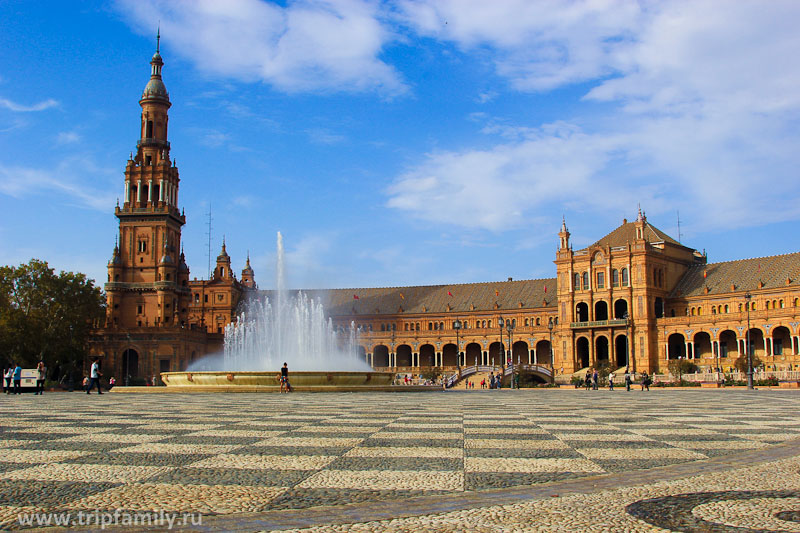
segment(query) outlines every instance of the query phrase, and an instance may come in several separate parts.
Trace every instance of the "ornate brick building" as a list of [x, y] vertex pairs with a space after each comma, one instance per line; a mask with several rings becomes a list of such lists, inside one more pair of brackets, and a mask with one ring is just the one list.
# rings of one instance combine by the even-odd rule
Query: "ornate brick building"
[[[590, 246], [574, 252], [565, 221], [558, 234], [559, 246], [555, 259], [556, 277], [548, 279], [413, 287], [336, 289], [309, 292], [322, 300], [335, 324], [342, 329], [357, 326], [362, 356], [375, 368], [415, 373], [431, 367], [453, 370], [466, 365], [502, 365], [511, 362], [538, 365], [534, 372], [542, 379], [568, 379], [573, 372], [602, 364], [639, 371], [664, 371], [669, 360], [681, 357], [692, 359], [703, 369], [729, 368], [744, 349], [748, 332], [753, 352], [771, 370], [800, 370], [800, 253], [710, 264], [704, 254], [685, 246], [649, 223], [640, 209], [635, 222], [627, 221]], [[114, 210], [119, 220], [119, 239], [108, 267], [106, 322], [95, 331], [91, 348], [117, 375], [150, 376], [162, 371], [184, 369], [193, 359], [221, 349], [224, 326], [233, 320], [242, 297], [257, 289], [249, 258], [239, 280], [234, 275], [224, 242], [211, 280], [191, 280], [180, 243], [185, 218], [178, 208], [179, 179], [167, 135], [169, 96], [161, 78], [162, 60], [157, 50], [151, 61], [151, 76], [140, 101], [142, 116], [136, 154], [126, 164], [124, 202]]]

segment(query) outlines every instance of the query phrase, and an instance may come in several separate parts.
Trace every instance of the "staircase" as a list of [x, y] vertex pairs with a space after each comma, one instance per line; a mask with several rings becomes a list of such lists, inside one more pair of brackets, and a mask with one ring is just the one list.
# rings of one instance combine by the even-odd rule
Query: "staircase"
[[476, 383], [474, 389], [469, 390], [479, 390], [481, 381], [486, 379], [487, 387], [488, 389], [489, 376], [489, 372], [477, 372], [458, 381], [452, 389], [466, 389], [466, 382], [468, 381]]

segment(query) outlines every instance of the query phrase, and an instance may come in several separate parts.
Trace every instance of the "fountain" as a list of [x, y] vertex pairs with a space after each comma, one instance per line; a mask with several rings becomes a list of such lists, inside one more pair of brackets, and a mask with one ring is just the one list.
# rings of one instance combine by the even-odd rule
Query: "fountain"
[[309, 297], [301, 291], [291, 295], [285, 286], [285, 267], [282, 234], [277, 233], [277, 249], [276, 288], [273, 299], [252, 296], [244, 302], [236, 321], [225, 327], [224, 356], [212, 356], [195, 363], [185, 372], [161, 372], [162, 381], [169, 387], [176, 389], [207, 390], [270, 390], [279, 388], [277, 377], [280, 367], [287, 361], [290, 371], [290, 382], [295, 389], [318, 390], [364, 390], [391, 386], [393, 373], [376, 372], [362, 359], [357, 356], [358, 338], [354, 324], [343, 332], [335, 328], [330, 318], [325, 318], [323, 303]]

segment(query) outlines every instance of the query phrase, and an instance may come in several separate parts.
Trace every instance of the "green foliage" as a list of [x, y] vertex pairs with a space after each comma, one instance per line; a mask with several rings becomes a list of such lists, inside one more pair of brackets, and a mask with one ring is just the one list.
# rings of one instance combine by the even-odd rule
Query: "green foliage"
[[570, 382], [573, 386], [580, 387], [581, 387], [584, 383], [585, 382], [583, 377], [578, 375], [573, 375], [571, 378]]
[[57, 380], [67, 372], [80, 369], [86, 354], [87, 341], [94, 321], [104, 316], [104, 297], [102, 291], [82, 273], [62, 272], [58, 274], [43, 261], [33, 259], [25, 265], [0, 267], [0, 366], [4, 367], [11, 363], [18, 363], [25, 368], [35, 368], [38, 361], [44, 361], [48, 369], [48, 378]]
[[421, 378], [428, 381], [435, 382], [438, 378], [440, 374], [440, 369], [433, 367], [432, 368], [425, 370], [420, 373]]
[[[739, 372], [747, 373], [747, 355], [743, 354], [735, 360], [734, 366]], [[755, 354], [751, 354], [752, 362], [752, 367], [754, 370], [761, 366], [762, 362]]]
[[697, 372], [698, 366], [693, 362], [687, 359], [675, 359], [668, 362], [668, 369], [671, 375], [678, 379], [678, 381], [683, 381], [681, 377], [685, 374]]

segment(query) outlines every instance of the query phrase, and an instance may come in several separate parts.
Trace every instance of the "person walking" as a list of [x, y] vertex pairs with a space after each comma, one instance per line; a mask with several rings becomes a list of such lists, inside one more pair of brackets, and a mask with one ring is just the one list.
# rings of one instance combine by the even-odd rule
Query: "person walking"
[[14, 367], [13, 362], [6, 370], [4, 374], [4, 391], [6, 394], [10, 394], [12, 390], [12, 384], [11, 386], [14, 371]]
[[644, 391], [646, 390], [649, 391], [650, 380], [649, 376], [646, 371], [642, 373], [641, 390]]
[[599, 376], [598, 372], [596, 369], [593, 371], [592, 378], [592, 386], [593, 390], [598, 390], [598, 386]]
[[632, 380], [631, 375], [627, 369], [626, 370], [625, 376], [624, 378], [626, 387], [626, 391], [630, 391]]
[[591, 369], [587, 371], [585, 378], [585, 390], [590, 390], [591, 388]]
[[610, 374], [609, 377], [609, 390], [612, 391], [614, 390], [614, 374]]
[[116, 382], [115, 378], [112, 376], [109, 380], [109, 384], [107, 388], [107, 391], [109, 391], [115, 386]]
[[100, 381], [101, 374], [99, 370], [99, 359], [95, 359], [91, 365], [90, 374], [90, 378], [88, 386], [85, 394], [90, 394], [92, 389], [96, 384], [97, 388], [98, 394], [103, 394], [101, 390]]
[[22, 368], [18, 363], [14, 369], [13, 376], [14, 394], [21, 394], [21, 374]]
[[46, 368], [43, 361], [40, 361], [37, 366], [37, 383], [35, 395], [42, 395], [43, 393], [46, 376]]

